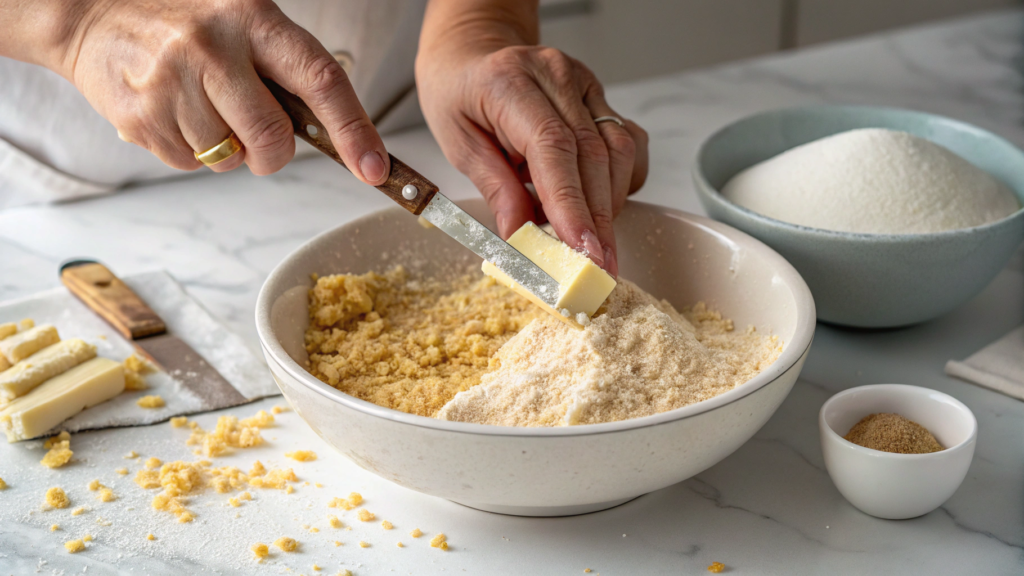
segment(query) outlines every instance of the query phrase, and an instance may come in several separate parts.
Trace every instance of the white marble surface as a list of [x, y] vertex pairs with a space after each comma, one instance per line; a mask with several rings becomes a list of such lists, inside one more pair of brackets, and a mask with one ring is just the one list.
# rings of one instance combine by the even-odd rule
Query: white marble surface
[[[99, 573], [307, 573], [317, 561], [329, 575], [346, 566], [358, 574], [576, 574], [588, 567], [601, 574], [700, 574], [711, 561], [724, 561], [735, 574], [906, 573], [935, 574], [1024, 574], [1024, 403], [943, 376], [945, 360], [965, 357], [1024, 321], [1024, 266], [1019, 255], [979, 297], [949, 316], [915, 328], [879, 332], [847, 331], [821, 326], [802, 378], [780, 410], [753, 440], [720, 464], [690, 480], [602, 513], [563, 519], [525, 519], [486, 514], [405, 490], [376, 478], [334, 454], [291, 413], [284, 415], [268, 446], [224, 459], [245, 468], [256, 457], [280, 462], [286, 448], [313, 447], [321, 460], [295, 466], [302, 478], [325, 483], [323, 490], [303, 486], [295, 495], [258, 493], [258, 501], [239, 510], [240, 520], [220, 509], [224, 497], [210, 494], [197, 501], [198, 522], [183, 528], [147, 508], [147, 495], [113, 471], [128, 450], [166, 458], [191, 456], [167, 425], [81, 434], [73, 439], [78, 461], [63, 470], [49, 471], [38, 465], [39, 445], [0, 446], [0, 477], [10, 478], [11, 488], [0, 493], [0, 574]], [[16, 209], [0, 213], [0, 301], [53, 287], [59, 261], [78, 254], [97, 257], [122, 274], [161, 266], [256, 348], [253, 309], [260, 282], [281, 258], [316, 233], [388, 204], [382, 196], [360, 185], [325, 158], [297, 161], [277, 175], [260, 179], [243, 172], [198, 176], [141, 187], [115, 196], [59, 206]], [[651, 133], [652, 173], [639, 199], [701, 212], [689, 181], [690, 161], [700, 140], [722, 124], [757, 110], [809, 102], [836, 102], [902, 106], [940, 113], [973, 122], [1024, 146], [1021, 58], [1024, 12], [1005, 12], [717, 68], [613, 87], [608, 98], [619, 111], [646, 126]], [[860, 383], [905, 382], [940, 389], [967, 403], [979, 419], [977, 455], [964, 485], [943, 508], [921, 518], [891, 523], [866, 516], [843, 501], [824, 471], [817, 433], [816, 412], [830, 394]], [[448, 165], [426, 130], [389, 137], [388, 148], [458, 198], [475, 193], [469, 183]], [[303, 534], [300, 524], [324, 525], [326, 498], [353, 490], [365, 493], [368, 507], [397, 525], [392, 534], [359, 522], [335, 549], [332, 534]], [[301, 554], [279, 557], [258, 568], [248, 560], [247, 544], [289, 533], [306, 543]], [[74, 519], [64, 511], [37, 512], [45, 486], [60, 484], [94, 511]], [[413, 526], [449, 534], [453, 550], [446, 555], [406, 536]], [[95, 503], [83, 484], [94, 476], [109, 482], [122, 499], [112, 504]], [[66, 538], [87, 530], [98, 537], [88, 552], [71, 556], [59, 548]], [[244, 416], [274, 400], [229, 411]], [[95, 524], [96, 515], [118, 520], [109, 528]], [[359, 538], [375, 544], [366, 550], [353, 545]], [[154, 543], [141, 540], [148, 530], [159, 536]], [[205, 415], [202, 424], [210, 428], [216, 415]], [[393, 543], [400, 538], [410, 546], [399, 551]], [[48, 532], [55, 521], [67, 530]]]

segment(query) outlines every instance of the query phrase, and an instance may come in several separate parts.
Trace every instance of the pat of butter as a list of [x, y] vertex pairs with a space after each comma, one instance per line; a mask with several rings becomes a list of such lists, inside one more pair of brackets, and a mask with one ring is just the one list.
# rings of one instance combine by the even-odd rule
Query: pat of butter
[[[579, 327], [575, 317], [582, 313], [589, 319], [605, 301], [616, 285], [616, 281], [606, 272], [584, 255], [572, 249], [564, 243], [548, 234], [531, 222], [527, 222], [509, 238], [508, 243], [536, 264], [559, 283], [560, 287], [558, 302], [554, 310], [516, 283], [492, 264], [485, 261], [482, 267], [484, 273], [539, 305], [569, 324]], [[562, 312], [567, 311], [568, 317]]]
[[33, 438], [42, 435], [65, 420], [85, 409], [110, 399], [123, 392], [125, 385], [124, 368], [119, 362], [106, 358], [98, 357], [87, 361], [50, 379], [27, 394], [0, 408], [0, 421], [9, 442]]
[[0, 353], [12, 363], [16, 363], [47, 347], [60, 341], [56, 328], [51, 325], [40, 325], [8, 337], [0, 341]]
[[53, 344], [26, 358], [0, 374], [0, 402], [12, 400], [27, 393], [40, 384], [96, 356], [96, 347], [80, 339], [70, 339]]

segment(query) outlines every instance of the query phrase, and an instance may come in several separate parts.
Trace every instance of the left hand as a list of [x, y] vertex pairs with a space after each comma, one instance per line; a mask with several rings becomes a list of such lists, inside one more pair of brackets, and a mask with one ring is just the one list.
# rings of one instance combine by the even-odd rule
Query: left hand
[[[594, 118], [619, 115], [606, 103], [602, 85], [585, 65], [557, 50], [545, 47], [520, 45], [491, 50], [421, 50], [416, 71], [420, 101], [425, 117], [448, 160], [478, 187], [496, 216], [500, 233], [505, 239], [525, 223], [547, 216], [559, 237], [616, 276], [618, 271], [613, 219], [624, 205], [627, 196], [641, 187], [648, 172], [647, 132], [624, 117], [624, 128], [611, 121], [595, 124]], [[541, 202], [540, 208], [524, 184], [533, 183]]]

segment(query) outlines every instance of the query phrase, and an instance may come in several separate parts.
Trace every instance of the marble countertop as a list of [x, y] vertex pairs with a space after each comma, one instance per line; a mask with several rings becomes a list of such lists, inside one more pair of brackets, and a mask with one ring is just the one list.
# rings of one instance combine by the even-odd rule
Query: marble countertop
[[[195, 501], [201, 516], [194, 524], [180, 525], [148, 507], [148, 495], [111, 471], [118, 466], [140, 467], [122, 455], [130, 450], [163, 459], [192, 457], [180, 434], [166, 425], [85, 433], [75, 436], [76, 464], [53, 472], [38, 465], [40, 442], [0, 447], [0, 477], [18, 477], [41, 488], [0, 492], [0, 574], [53, 574], [311, 573], [315, 561], [330, 575], [345, 567], [357, 574], [583, 574], [701, 574], [712, 561], [722, 561], [735, 574], [818, 574], [823, 573], [1024, 574], [1024, 404], [943, 375], [946, 360], [965, 357], [1024, 321], [1024, 261], [1019, 254], [985, 291], [967, 305], [939, 320], [900, 331], [847, 331], [821, 325], [800, 381], [770, 422], [734, 455], [694, 478], [605, 512], [569, 518], [533, 519], [486, 514], [404, 489], [375, 477], [334, 453], [292, 413], [282, 414], [267, 446], [229, 456], [223, 462], [245, 468], [256, 458], [283, 465], [283, 451], [297, 447], [316, 449], [319, 461], [293, 464], [302, 479], [323, 482], [323, 489], [302, 485], [294, 495], [260, 493], [254, 503], [224, 513], [224, 496], [208, 495]], [[257, 293], [266, 275], [285, 255], [319, 232], [390, 204], [383, 196], [364, 187], [325, 158], [298, 160], [276, 175], [259, 179], [241, 170], [224, 175], [207, 174], [142, 186], [107, 197], [61, 205], [0, 211], [0, 300], [25, 296], [57, 285], [57, 264], [72, 256], [91, 255], [123, 274], [160, 267], [170, 271], [200, 301], [258, 350], [253, 314]], [[1024, 97], [1020, 68], [1024, 12], [1002, 12], [613, 87], [608, 101], [651, 132], [651, 176], [638, 199], [701, 213], [688, 174], [699, 141], [723, 124], [758, 110], [807, 103], [851, 103], [908, 107], [952, 116], [982, 126], [1024, 147]], [[888, 382], [915, 384], [947, 392], [971, 407], [980, 422], [976, 456], [965, 483], [942, 508], [913, 521], [883, 521], [861, 514], [840, 496], [825, 472], [818, 439], [817, 411], [829, 395], [852, 386]], [[476, 194], [469, 182], [448, 165], [426, 129], [386, 138], [388, 149], [422, 171], [455, 199]], [[325, 500], [355, 490], [367, 496], [367, 506], [397, 526], [393, 533], [352, 520], [353, 530], [327, 534]], [[83, 516], [39, 511], [44, 486], [61, 484], [92, 510]], [[303, 542], [302, 552], [254, 565], [247, 545], [289, 534]], [[448, 534], [453, 549], [446, 554], [406, 535], [414, 527]], [[98, 476], [119, 494], [119, 502], [101, 505], [83, 485]], [[87, 531], [97, 537], [86, 553], [65, 554], [62, 543]], [[225, 412], [246, 416], [283, 400], [272, 399]], [[319, 534], [305, 533], [302, 523], [321, 527]], [[198, 418], [210, 429], [217, 413]]]

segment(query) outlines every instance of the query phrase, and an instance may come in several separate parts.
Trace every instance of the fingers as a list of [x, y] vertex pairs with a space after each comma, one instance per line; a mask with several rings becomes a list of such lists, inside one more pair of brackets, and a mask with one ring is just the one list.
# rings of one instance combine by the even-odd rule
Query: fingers
[[525, 223], [536, 219], [535, 200], [523, 184], [520, 176], [510, 165], [491, 137], [486, 134], [477, 126], [467, 122], [465, 126], [460, 126], [463, 133], [462, 157], [455, 162], [466, 167], [465, 172], [484, 197], [496, 219], [501, 237], [507, 239]]
[[382, 141], [359, 102], [348, 78], [341, 66], [310, 34], [281, 15], [258, 30], [253, 38], [254, 58], [257, 72], [276, 81], [284, 88], [300, 97], [326, 127], [331, 140], [345, 164], [360, 180], [372, 185], [383, 184], [390, 172], [390, 161]]
[[[635, 163], [636, 153], [636, 144], [630, 131], [625, 127], [609, 121], [598, 124], [598, 128], [608, 149], [610, 178], [611, 202], [613, 216], [617, 216], [624, 205], [630, 190]], [[585, 101], [590, 112], [595, 118], [605, 116], [620, 117], [607, 103], [599, 91], [593, 90], [586, 96]]]
[[637, 192], [644, 184], [648, 174], [649, 164], [649, 138], [647, 132], [638, 125], [630, 120], [624, 120], [627, 129], [632, 136], [635, 146], [635, 159], [629, 189], [629, 195]]
[[[228, 137], [232, 130], [218, 112], [203, 89], [199, 84], [186, 98], [179, 102], [177, 114], [178, 125], [182, 135], [188, 146], [192, 150], [200, 153], [220, 144], [224, 139]], [[216, 164], [208, 167], [215, 172], [224, 172], [235, 169], [242, 164], [245, 159], [245, 149], [243, 148], [228, 158]]]

